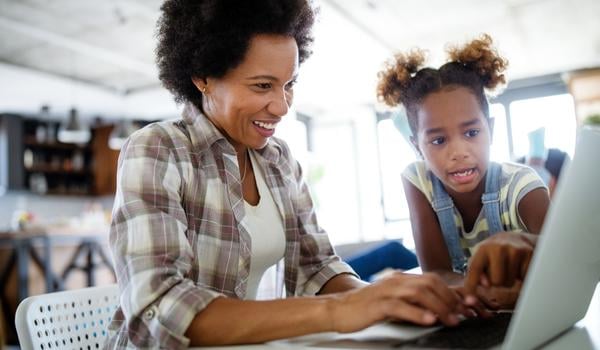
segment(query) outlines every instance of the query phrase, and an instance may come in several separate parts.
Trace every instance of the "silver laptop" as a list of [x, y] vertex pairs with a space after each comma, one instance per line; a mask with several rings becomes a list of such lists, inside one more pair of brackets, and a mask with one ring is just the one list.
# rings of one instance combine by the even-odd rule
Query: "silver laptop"
[[[514, 313], [492, 320], [471, 319], [463, 322], [484, 326], [488, 329], [474, 328], [454, 338], [478, 342], [479, 336], [485, 336], [502, 326], [500, 337], [491, 344], [483, 345], [490, 339], [483, 339], [480, 345], [459, 345], [447, 341], [461, 331], [462, 324], [455, 328], [427, 328], [399, 325], [380, 325], [349, 335], [341, 335], [332, 341], [318, 342], [312, 345], [348, 345], [359, 346], [369, 342], [385, 347], [404, 348], [450, 348], [454, 347], [475, 348], [532, 349], [548, 342], [571, 327], [584, 317], [600, 278], [600, 127], [580, 129], [574, 157], [563, 173], [544, 224], [543, 229]], [[493, 324], [500, 319], [504, 325]]]
[[503, 347], [505, 349], [522, 349], [533, 348], [548, 341], [569, 328], [584, 317], [597, 284], [600, 279], [600, 127], [584, 127], [579, 132], [574, 158], [562, 174], [548, 214], [513, 317]]
[[[531, 349], [546, 343], [571, 327], [585, 315], [600, 277], [600, 127], [587, 127], [580, 129], [574, 157], [563, 173], [545, 221], [532, 262], [514, 313], [511, 318], [504, 341], [496, 346], [505, 349]], [[453, 332], [450, 327], [443, 331], [447, 333]]]

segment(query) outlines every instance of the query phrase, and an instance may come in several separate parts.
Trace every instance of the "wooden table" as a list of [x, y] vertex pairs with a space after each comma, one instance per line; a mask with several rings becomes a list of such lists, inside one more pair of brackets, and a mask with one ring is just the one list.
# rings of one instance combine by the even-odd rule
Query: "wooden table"
[[[17, 304], [29, 296], [29, 289], [30, 279], [29, 268], [31, 263], [43, 272], [46, 293], [63, 290], [65, 289], [65, 281], [74, 270], [81, 270], [85, 272], [88, 286], [95, 286], [95, 270], [100, 265], [106, 265], [112, 270], [112, 263], [101, 246], [108, 240], [108, 227], [82, 230], [63, 226], [48, 226], [46, 227], [38, 227], [22, 231], [0, 232], [0, 247], [7, 247], [9, 251], [7, 263], [0, 270], [0, 302], [4, 311], [5, 323], [8, 327], [14, 328], [14, 323], [10, 312], [11, 308], [6, 288], [13, 269], [16, 273], [17, 287]], [[76, 245], [76, 249], [70, 258], [65, 269], [59, 275], [52, 270], [52, 251], [55, 246], [67, 244]]]

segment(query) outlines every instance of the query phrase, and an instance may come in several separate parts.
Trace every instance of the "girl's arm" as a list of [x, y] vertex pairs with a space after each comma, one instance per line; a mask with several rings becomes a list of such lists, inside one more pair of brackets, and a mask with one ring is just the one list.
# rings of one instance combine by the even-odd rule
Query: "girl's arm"
[[537, 240], [537, 236], [541, 231], [550, 202], [548, 192], [545, 188], [536, 188], [524, 196], [518, 205], [519, 215], [526, 227], [528, 232], [518, 233], [513, 232], [497, 234], [480, 243], [475, 254], [471, 259], [468, 273], [465, 283], [465, 288], [472, 293], [485, 275], [485, 281], [493, 286], [511, 286], [518, 280], [524, 280]]
[[414, 275], [396, 273], [371, 285], [341, 293], [310, 297], [302, 297], [265, 301], [247, 301], [222, 297], [215, 299], [204, 309], [196, 315], [185, 334], [190, 340], [190, 346], [258, 343], [272, 340], [299, 336], [312, 333], [333, 331], [343, 333], [358, 331], [380, 321], [388, 319], [406, 320], [422, 325], [432, 325], [438, 319], [448, 326], [458, 324], [458, 313], [465, 314], [465, 308], [457, 294], [449, 289], [436, 274]]
[[419, 263], [423, 271], [436, 272], [450, 285], [462, 284], [462, 275], [453, 272], [450, 258], [446, 244], [436, 214], [424, 194], [420, 191], [404, 177], [402, 179], [405, 193], [409, 206], [411, 224]]
[[546, 214], [550, 204], [550, 200], [547, 188], [536, 188], [525, 195], [518, 204], [518, 209], [519, 215], [526, 227], [528, 233], [539, 234], [541, 231]]

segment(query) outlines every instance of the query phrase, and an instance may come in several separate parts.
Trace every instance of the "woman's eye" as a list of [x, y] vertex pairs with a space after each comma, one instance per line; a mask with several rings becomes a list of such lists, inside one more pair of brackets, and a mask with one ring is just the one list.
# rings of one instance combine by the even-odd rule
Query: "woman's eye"
[[285, 89], [289, 91], [290, 89], [291, 91], [296, 83], [296, 81], [294, 80], [292, 81], [290, 81], [287, 85], [286, 83]]
[[480, 130], [478, 129], [471, 129], [469, 130], [464, 134], [468, 137], [473, 137], [479, 134]]
[[445, 142], [445, 138], [443, 137], [438, 137], [431, 140], [432, 145], [433, 144], [436, 145], [440, 145], [444, 143]]
[[255, 86], [262, 90], [267, 90], [271, 88], [271, 83], [258, 83], [256, 84], [255, 85]]

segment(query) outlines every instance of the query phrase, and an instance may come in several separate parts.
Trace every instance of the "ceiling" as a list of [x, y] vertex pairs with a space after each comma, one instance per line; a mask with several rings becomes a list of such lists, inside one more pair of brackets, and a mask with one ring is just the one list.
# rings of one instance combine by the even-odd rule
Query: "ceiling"
[[411, 1], [383, 0], [330, 0], [336, 9], [342, 13], [354, 23], [370, 33], [371, 38], [390, 50], [405, 50], [417, 46], [433, 50], [437, 60], [443, 60], [442, 49], [446, 43], [459, 43], [485, 32], [492, 35], [501, 53], [507, 56], [511, 64], [511, 75], [520, 78], [567, 71], [584, 67], [592, 67], [600, 65], [600, 0], [455, 0], [451, 2], [443, 0]]
[[123, 93], [157, 85], [157, 74], [154, 65], [154, 24], [159, 17], [160, 0], [93, 1], [69, 0], [0, 0], [0, 61], [90, 83]]
[[[509, 77], [515, 79], [600, 66], [600, 1], [596, 0], [446, 0], [409, 1], [387, 0], [322, 0], [320, 20], [315, 31], [314, 56], [302, 67], [296, 100], [299, 105], [315, 110], [357, 103], [373, 103], [376, 75], [383, 61], [399, 50], [406, 50], [416, 46], [430, 50], [431, 64], [437, 64], [444, 59], [443, 48], [446, 43], [461, 43], [485, 31], [492, 35], [500, 52], [510, 60]], [[159, 14], [160, 0], [114, 0], [92, 1], [70, 0], [0, 0], [0, 62], [33, 71], [47, 73], [58, 79], [68, 78], [119, 96], [150, 95], [154, 101], [156, 93], [161, 90], [154, 61], [154, 27]]]

